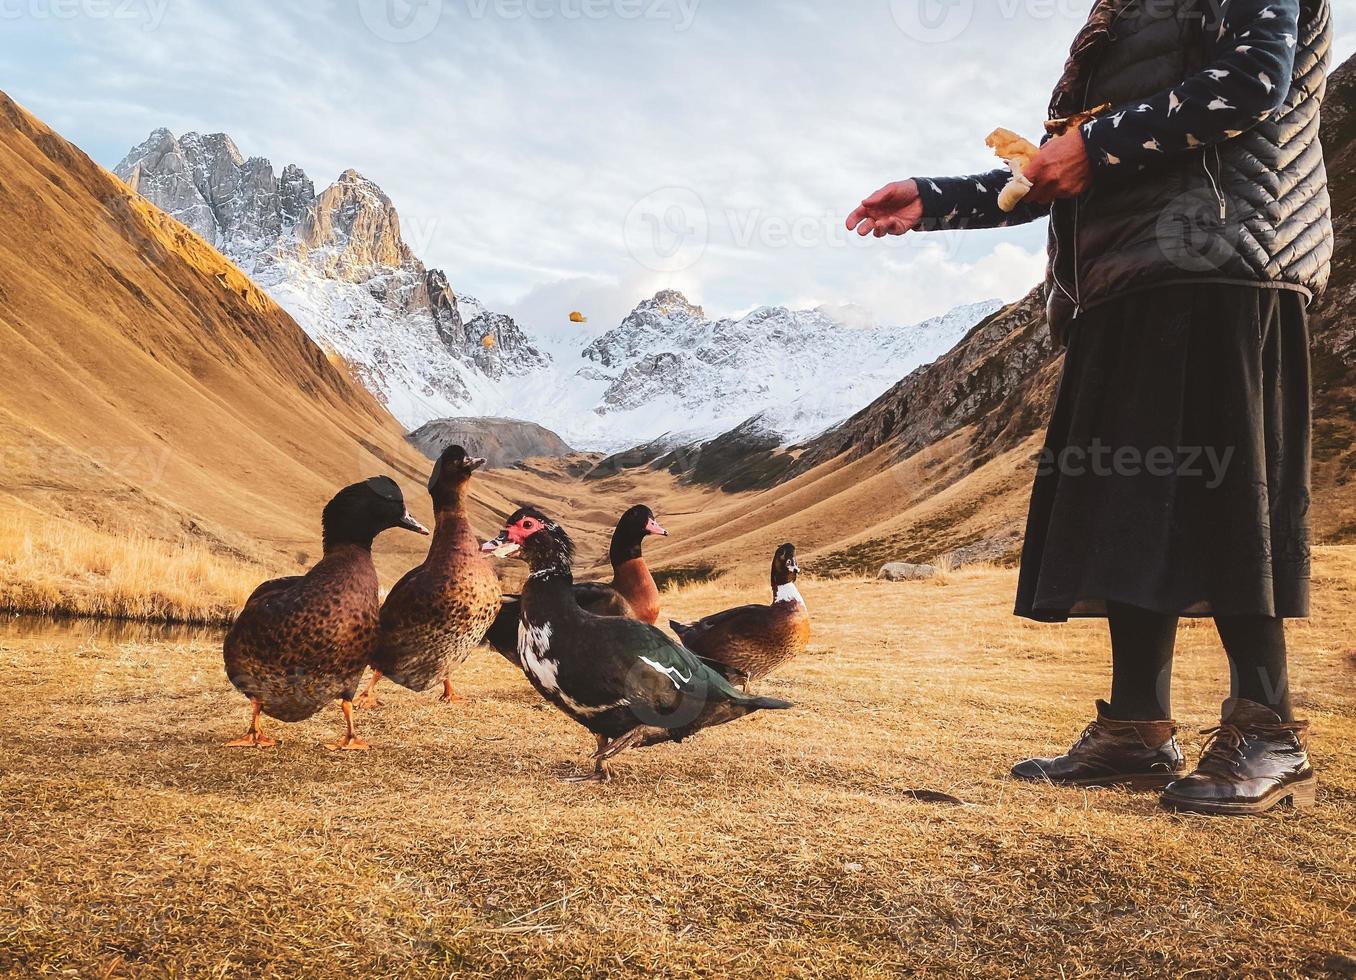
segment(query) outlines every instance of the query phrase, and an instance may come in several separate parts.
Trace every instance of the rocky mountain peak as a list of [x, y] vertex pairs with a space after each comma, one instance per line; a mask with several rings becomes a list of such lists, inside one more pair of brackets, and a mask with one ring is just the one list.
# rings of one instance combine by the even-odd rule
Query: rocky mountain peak
[[318, 195], [304, 211], [296, 226], [296, 239], [304, 251], [319, 253], [314, 256], [326, 275], [354, 282], [366, 281], [380, 267], [397, 268], [413, 265], [416, 260], [401, 236], [399, 215], [392, 202], [379, 187], [350, 168], [332, 185]]
[[551, 359], [534, 347], [511, 317], [489, 313], [477, 302], [456, 296], [444, 272], [427, 269], [403, 240], [399, 212], [381, 188], [351, 167], [317, 196], [314, 183], [300, 167], [288, 164], [278, 176], [268, 158], [245, 158], [229, 135], [188, 133], [176, 138], [169, 129], [159, 128], [125, 157], [114, 172], [134, 189], [223, 252], [282, 304], [320, 345], [341, 355], [355, 372], [401, 421], [413, 426], [434, 417], [460, 414], [477, 392], [499, 378], [545, 367]]
[[652, 299], [646, 300], [637, 306], [637, 311], [646, 310], [652, 310], [664, 316], [684, 315], [697, 318], [704, 317], [704, 311], [702, 307], [692, 304], [681, 291], [670, 289], [658, 291]]

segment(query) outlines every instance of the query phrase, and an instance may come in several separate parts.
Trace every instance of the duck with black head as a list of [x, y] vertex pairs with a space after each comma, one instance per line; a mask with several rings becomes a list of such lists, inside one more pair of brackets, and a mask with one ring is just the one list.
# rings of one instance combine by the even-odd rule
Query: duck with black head
[[525, 675], [541, 695], [596, 736], [595, 771], [570, 781], [608, 781], [608, 762], [625, 750], [673, 741], [679, 743], [702, 729], [729, 722], [759, 710], [791, 708], [789, 701], [747, 696], [654, 626], [633, 619], [595, 615], [581, 608], [575, 594], [572, 571], [573, 546], [566, 531], [535, 508], [524, 507], [511, 516], [500, 535], [483, 547], [501, 558], [521, 554], [531, 570], [522, 595], [518, 650]]
[[379, 622], [378, 578], [370, 553], [376, 536], [388, 529], [401, 528], [426, 535], [430, 532], [409, 514], [399, 486], [388, 477], [378, 477], [344, 488], [328, 503], [323, 512], [323, 557], [307, 574], [264, 582], [251, 596], [224, 640], [224, 661], [228, 678], [252, 703], [252, 717], [247, 733], [228, 747], [271, 747], [278, 743], [262, 731], [261, 713], [288, 723], [308, 719], [329, 702], [340, 701], [346, 729], [342, 740], [327, 747], [337, 750], [364, 750], [370, 746], [355, 734], [352, 700], [378, 640]]
[[[659, 522], [652, 509], [644, 505], [636, 505], [624, 513], [615, 527], [608, 552], [614, 575], [611, 583], [577, 582], [574, 587], [576, 598], [581, 607], [597, 615], [624, 616], [654, 625], [658, 622], [660, 610], [658, 589], [643, 556], [643, 543], [648, 536], [668, 537], [669, 533]], [[517, 650], [518, 623], [520, 618], [519, 595], [505, 595], [500, 610], [486, 637], [486, 642], [512, 663], [521, 667]]]
[[768, 605], [753, 604], [728, 609], [691, 624], [670, 621], [670, 626], [686, 647], [726, 677], [749, 691], [753, 682], [762, 679], [803, 653], [807, 646], [810, 633], [810, 620], [806, 604], [797, 586], [800, 569], [796, 560], [795, 545], [787, 543], [776, 549], [771, 566], [772, 603]]
[[382, 675], [413, 691], [423, 691], [441, 682], [443, 703], [458, 700], [449, 675], [478, 646], [500, 609], [501, 586], [491, 562], [480, 551], [479, 540], [470, 528], [466, 497], [474, 473], [485, 465], [485, 459], [472, 457], [458, 444], [442, 452], [428, 485], [435, 513], [435, 531], [426, 561], [406, 574], [393, 588], [382, 606], [380, 638], [371, 661], [373, 676], [359, 703], [362, 707], [377, 703], [374, 691]]

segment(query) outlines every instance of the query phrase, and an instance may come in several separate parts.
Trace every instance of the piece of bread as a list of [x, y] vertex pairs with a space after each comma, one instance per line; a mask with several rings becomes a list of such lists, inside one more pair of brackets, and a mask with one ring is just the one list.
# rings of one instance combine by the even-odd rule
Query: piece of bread
[[986, 139], [986, 145], [993, 149], [996, 155], [1012, 165], [1016, 163], [1023, 168], [1038, 154], [1039, 148], [1021, 136], [1007, 129], [997, 128]]
[[1000, 128], [993, 131], [986, 139], [986, 145], [993, 149], [996, 155], [1005, 160], [1014, 176], [999, 194], [998, 207], [1005, 213], [1013, 211], [1032, 188], [1031, 182], [1022, 173], [1039, 151], [1038, 147], [1019, 135], [1007, 129]]

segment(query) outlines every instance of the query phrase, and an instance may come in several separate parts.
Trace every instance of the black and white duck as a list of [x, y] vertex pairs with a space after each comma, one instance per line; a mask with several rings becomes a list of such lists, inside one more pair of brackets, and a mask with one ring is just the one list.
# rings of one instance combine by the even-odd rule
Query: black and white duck
[[509, 518], [500, 536], [483, 546], [501, 558], [520, 554], [531, 570], [522, 595], [518, 648], [524, 673], [542, 696], [591, 732], [597, 740], [594, 772], [571, 781], [606, 781], [610, 776], [607, 762], [626, 750], [672, 741], [679, 743], [702, 729], [723, 724], [762, 709], [792, 708], [790, 702], [746, 695], [659, 629], [631, 618], [598, 616], [581, 608], [575, 595], [572, 573], [573, 547], [567, 532], [535, 508], [523, 507]]

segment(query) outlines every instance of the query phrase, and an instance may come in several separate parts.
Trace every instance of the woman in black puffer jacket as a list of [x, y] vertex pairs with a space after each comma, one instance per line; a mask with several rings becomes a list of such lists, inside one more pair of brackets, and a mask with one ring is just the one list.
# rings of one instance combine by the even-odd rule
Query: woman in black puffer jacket
[[[886, 185], [851, 214], [847, 227], [876, 238], [915, 231], [998, 227], [1050, 217], [1048, 300], [1052, 332], [1067, 345], [1063, 378], [1034, 486], [1018, 590], [1016, 614], [1045, 622], [1092, 615], [1109, 619], [1113, 652], [1112, 692], [1081, 739], [1062, 756], [1026, 760], [1012, 770], [1017, 778], [1081, 786], [1119, 784], [1162, 789], [1167, 806], [1210, 813], [1251, 813], [1314, 800], [1316, 780], [1307, 755], [1308, 726], [1291, 712], [1284, 620], [1309, 615], [1311, 410], [1307, 305], [1326, 285], [1332, 251], [1330, 206], [1317, 125], [1332, 37], [1327, 0], [1235, 0], [1202, 9], [1191, 0], [1099, 0], [1076, 40], [1051, 104], [1049, 135], [1026, 173], [1034, 188], [1011, 215], [996, 206], [1007, 170], [956, 178], [917, 178]], [[1180, 616], [1213, 616], [1233, 667], [1233, 688], [1214, 738], [1190, 775], [1176, 739], [1169, 695], [1176, 628]]]

